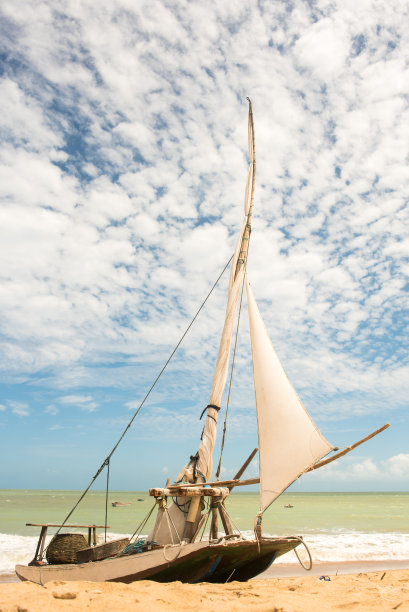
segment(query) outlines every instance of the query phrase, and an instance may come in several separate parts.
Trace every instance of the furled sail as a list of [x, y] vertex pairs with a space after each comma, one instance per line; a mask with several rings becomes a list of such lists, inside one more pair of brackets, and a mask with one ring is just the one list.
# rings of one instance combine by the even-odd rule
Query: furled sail
[[207, 481], [212, 473], [212, 455], [216, 438], [218, 410], [211, 406], [220, 407], [221, 398], [226, 384], [232, 334], [240, 287], [243, 279], [248, 250], [251, 225], [255, 176], [255, 149], [254, 126], [251, 100], [249, 101], [248, 131], [249, 167], [246, 185], [244, 204], [244, 219], [238, 239], [232, 263], [229, 283], [228, 298], [225, 317], [225, 321], [220, 344], [210, 396], [208, 410], [201, 441], [198, 451], [197, 469]]
[[246, 286], [248, 301], [255, 394], [256, 398], [259, 444], [260, 462], [260, 506], [261, 513], [296, 479], [318, 460], [334, 448], [322, 435], [306, 411], [286, 374], [274, 349], [259, 311], [246, 275]]

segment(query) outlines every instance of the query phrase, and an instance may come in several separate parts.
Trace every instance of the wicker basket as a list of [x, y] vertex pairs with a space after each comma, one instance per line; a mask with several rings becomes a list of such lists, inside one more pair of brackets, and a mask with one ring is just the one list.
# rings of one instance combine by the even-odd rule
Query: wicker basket
[[75, 534], [65, 533], [63, 534], [57, 534], [51, 541], [46, 551], [46, 558], [48, 563], [53, 564], [62, 564], [77, 563], [76, 552], [88, 547], [88, 543], [83, 534]]

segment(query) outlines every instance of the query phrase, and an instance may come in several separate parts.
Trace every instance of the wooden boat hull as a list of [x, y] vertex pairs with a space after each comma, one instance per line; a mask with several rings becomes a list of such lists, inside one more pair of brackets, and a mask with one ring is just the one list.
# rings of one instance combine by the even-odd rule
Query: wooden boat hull
[[198, 542], [181, 546], [168, 546], [138, 554], [79, 564], [31, 566], [16, 565], [16, 573], [20, 580], [34, 582], [40, 584], [55, 580], [72, 581], [115, 581], [128, 583], [140, 580], [151, 580], [162, 582], [180, 581], [192, 583], [205, 581], [210, 582], [224, 582], [228, 580], [246, 581], [266, 570], [276, 558], [295, 548], [300, 542], [299, 538], [290, 537], [286, 538], [264, 538], [259, 542], [248, 540], [224, 540], [219, 543]]

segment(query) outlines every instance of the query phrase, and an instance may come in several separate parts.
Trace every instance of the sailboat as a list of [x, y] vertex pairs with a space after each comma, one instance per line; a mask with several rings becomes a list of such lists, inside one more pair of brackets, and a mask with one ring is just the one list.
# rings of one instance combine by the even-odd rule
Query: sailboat
[[[301, 475], [335, 460], [385, 429], [388, 424], [341, 451], [326, 457], [330, 453], [338, 451], [321, 433], [303, 406], [284, 370], [270, 340], [251, 288], [246, 267], [250, 239], [256, 164], [252, 103], [249, 99], [248, 125], [249, 165], [244, 202], [244, 217], [232, 259], [224, 324], [208, 404], [202, 414], [206, 416], [197, 453], [191, 457], [172, 483], [168, 481], [164, 487], [150, 489], [149, 494], [155, 499], [156, 520], [147, 538], [140, 538], [140, 531], [134, 538], [97, 544], [96, 528], [107, 528], [106, 520], [104, 525], [68, 525], [70, 513], [60, 525], [40, 524], [41, 532], [33, 561], [27, 565], [16, 565], [16, 574], [22, 580], [28, 580], [41, 584], [53, 580], [115, 581], [128, 582], [145, 579], [164, 582], [178, 580], [185, 582], [225, 582], [229, 580], [246, 581], [267, 569], [275, 559], [303, 544], [303, 539], [297, 536], [270, 537], [262, 533], [263, 512]], [[212, 481], [213, 459], [220, 406], [228, 375], [233, 331], [241, 289], [244, 285], [247, 296], [259, 444], [232, 480], [219, 480], [219, 470]], [[226, 506], [226, 500], [234, 487], [260, 483], [260, 507], [255, 515], [254, 538], [245, 538], [233, 528]], [[53, 561], [48, 554], [56, 535], [47, 548], [45, 539], [48, 527], [58, 527], [57, 537], [62, 528], [88, 528], [88, 543], [84, 540], [73, 559]], [[259, 477], [245, 480], [240, 478], [259, 449]], [[110, 455], [101, 466], [91, 484], [106, 466], [108, 470]], [[209, 523], [209, 534], [204, 536], [204, 526]], [[218, 531], [220, 518], [223, 532]]]

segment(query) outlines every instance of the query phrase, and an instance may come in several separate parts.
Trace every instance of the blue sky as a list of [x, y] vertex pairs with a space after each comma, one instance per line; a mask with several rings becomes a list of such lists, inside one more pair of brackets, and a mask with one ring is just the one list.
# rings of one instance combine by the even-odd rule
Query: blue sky
[[[330, 441], [342, 448], [390, 420], [391, 429], [344, 459], [295, 483], [294, 490], [409, 490], [407, 320], [409, 143], [407, 3], [398, 1], [270, 2], [72, 1], [57, 9], [55, 3], [3, 0], [1, 25], [0, 336], [0, 488], [83, 488], [112, 447], [211, 286], [230, 257], [241, 222], [247, 164], [247, 95], [254, 100], [257, 171], [249, 276], [264, 319], [287, 372], [310, 414]], [[138, 489], [161, 485], [168, 476], [173, 478], [197, 447], [202, 425], [198, 418], [208, 399], [225, 307], [225, 277], [152, 394], [112, 462], [112, 487]], [[245, 316], [230, 413], [223, 476], [232, 476], [258, 442]], [[255, 463], [246, 473], [252, 477], [258, 469]]]

